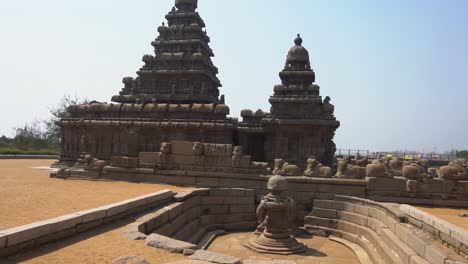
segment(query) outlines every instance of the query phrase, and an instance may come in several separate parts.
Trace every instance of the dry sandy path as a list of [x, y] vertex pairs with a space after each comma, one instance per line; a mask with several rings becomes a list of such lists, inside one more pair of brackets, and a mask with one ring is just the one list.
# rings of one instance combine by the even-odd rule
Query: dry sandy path
[[179, 192], [182, 188], [159, 184], [143, 184], [123, 182], [113, 182], [85, 181], [54, 179], [49, 177], [49, 172], [32, 168], [37, 167], [48, 166], [54, 162], [53, 160], [0, 160], [0, 230], [60, 216], [117, 202], [166, 189], [171, 189]]
[[468, 218], [466, 217], [460, 217], [459, 215], [463, 213], [468, 213], [468, 209], [444, 208], [438, 208], [420, 207], [416, 207], [419, 209], [435, 216], [448, 222], [468, 230]]
[[122, 234], [125, 226], [128, 222], [122, 221], [112, 225], [90, 231], [80, 235], [54, 243], [46, 245], [22, 255], [18, 255], [3, 262], [0, 258], [0, 263], [5, 264], [17, 264], [15, 263], [29, 264], [111, 264], [117, 257], [131, 255], [142, 256], [152, 264], [159, 264], [184, 259], [183, 254], [174, 254], [145, 246], [144, 241], [132, 241], [125, 238]]

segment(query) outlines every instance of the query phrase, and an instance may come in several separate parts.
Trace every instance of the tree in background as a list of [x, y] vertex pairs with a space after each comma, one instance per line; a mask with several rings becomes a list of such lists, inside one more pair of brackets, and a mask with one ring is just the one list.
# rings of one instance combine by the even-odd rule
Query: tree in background
[[464, 159], [468, 158], [468, 150], [460, 150], [462, 151], [457, 151], [456, 155], [458, 159], [459, 158], [466, 158]]
[[69, 95], [65, 95], [57, 105], [50, 108], [50, 113], [52, 117], [49, 119], [44, 121], [45, 129], [45, 135], [51, 145], [59, 147], [60, 146], [61, 134], [59, 123], [62, 118], [67, 118], [71, 116], [67, 110], [70, 105], [84, 104], [89, 102], [87, 99], [81, 99], [75, 95], [74, 97]]
[[67, 110], [70, 105], [88, 103], [88, 99], [81, 99], [76, 96], [65, 95], [57, 105], [50, 108], [51, 118], [42, 121], [36, 120], [27, 124], [20, 128], [15, 128], [15, 134], [13, 138], [8, 138], [4, 136], [0, 137], [0, 148], [4, 149], [0, 151], [0, 152], [9, 153], [16, 150], [58, 150], [60, 147], [61, 133], [59, 123], [60, 119], [69, 117], [70, 116]]

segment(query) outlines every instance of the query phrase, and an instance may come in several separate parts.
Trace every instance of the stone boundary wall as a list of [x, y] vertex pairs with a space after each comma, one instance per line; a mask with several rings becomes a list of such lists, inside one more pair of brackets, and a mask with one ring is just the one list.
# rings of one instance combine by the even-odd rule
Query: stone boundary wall
[[8, 256], [54, 241], [81, 233], [101, 225], [106, 224], [138, 212], [159, 206], [168, 202], [176, 195], [168, 189], [158, 192], [142, 196], [132, 199], [100, 207], [34, 223], [5, 230], [0, 230], [0, 257]]
[[[411, 194], [407, 189], [407, 180], [397, 179], [381, 179], [371, 178], [365, 180], [330, 178], [314, 178], [302, 176], [288, 177], [291, 186], [290, 193], [297, 203], [310, 212], [313, 199], [333, 199], [334, 195], [352, 196], [366, 198], [382, 202], [396, 202], [401, 203], [440, 206], [468, 207], [468, 182], [462, 182], [454, 183], [449, 181], [431, 180], [416, 184], [417, 192]], [[129, 169], [106, 166], [102, 173], [102, 179], [137, 182], [154, 182], [185, 186], [190, 186], [210, 188], [243, 188], [254, 189], [258, 195], [267, 195], [266, 184], [270, 176], [264, 175], [216, 172], [204, 171], [166, 170], [141, 169], [143, 168]], [[446, 190], [457, 190], [453, 194]], [[90, 172], [83, 172], [84, 176]]]
[[400, 211], [398, 204], [379, 203], [364, 199], [342, 196], [337, 196], [332, 200], [315, 200], [313, 212], [305, 218], [305, 226], [312, 233], [337, 236], [352, 242], [360, 246], [367, 252], [373, 263], [390, 264], [394, 263], [415, 264], [441, 264], [468, 263], [463, 257], [467, 257], [468, 250], [462, 248], [458, 251], [445, 246], [422, 228], [409, 223], [408, 215]]
[[[154, 182], [163, 183], [181, 186], [192, 186], [208, 188], [237, 188], [254, 189], [258, 200], [269, 192], [266, 188], [268, 179], [272, 176], [256, 175], [250, 175], [230, 173], [182, 171], [157, 171], [158, 175], [151, 174], [151, 171], [142, 171], [141, 169], [133, 170], [106, 167], [102, 174], [102, 178], [110, 180], [130, 181], [139, 182]], [[312, 203], [315, 198], [325, 199], [332, 198], [334, 194], [338, 194], [361, 197], [366, 197], [366, 182], [363, 180], [354, 180], [315, 178], [301, 176], [299, 177], [288, 177], [290, 191], [289, 192], [292, 197], [302, 210], [310, 212]]]
[[36, 159], [41, 160], [39, 159], [48, 160], [57, 160], [59, 159], [59, 155], [10, 155], [0, 154], [0, 160], [3, 159]]
[[435, 238], [440, 241], [444, 244], [458, 252], [464, 253], [468, 258], [468, 230], [457, 226], [450, 223], [425, 212], [409, 205], [400, 205], [400, 210], [408, 215], [409, 221], [413, 225], [423, 229], [424, 230], [429, 233]]
[[257, 222], [255, 200], [255, 193], [253, 190], [237, 188], [230, 189], [224, 188], [215, 188], [213, 189], [198, 189], [177, 194], [174, 198], [174, 202], [166, 206], [154, 210], [137, 219], [131, 226], [133, 232], [139, 232], [147, 235], [154, 233], [167, 237], [195, 244], [199, 242], [208, 232], [215, 230], [237, 231], [248, 230], [254, 230], [257, 226]]

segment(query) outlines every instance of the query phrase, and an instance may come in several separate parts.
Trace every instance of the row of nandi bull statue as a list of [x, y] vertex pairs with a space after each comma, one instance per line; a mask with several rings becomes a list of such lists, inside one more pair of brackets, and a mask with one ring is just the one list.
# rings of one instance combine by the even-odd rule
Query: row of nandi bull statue
[[367, 177], [386, 178], [402, 177], [410, 180], [427, 179], [432, 179], [451, 180], [455, 181], [462, 180], [468, 180], [468, 163], [463, 160], [455, 160], [450, 162], [447, 166], [443, 166], [438, 169], [434, 168], [429, 168], [429, 162], [426, 160], [404, 161], [403, 159], [395, 158], [384, 158], [371, 161], [368, 157], [357, 157], [354, 159], [349, 158], [337, 160], [337, 170], [334, 175], [332, 168], [324, 165], [314, 158], [309, 158], [307, 162], [307, 166], [306, 170], [302, 172], [299, 166], [286, 162], [282, 159], [276, 159], [273, 174], [285, 176], [304, 176], [316, 178], [332, 178], [355, 179], [363, 179]]

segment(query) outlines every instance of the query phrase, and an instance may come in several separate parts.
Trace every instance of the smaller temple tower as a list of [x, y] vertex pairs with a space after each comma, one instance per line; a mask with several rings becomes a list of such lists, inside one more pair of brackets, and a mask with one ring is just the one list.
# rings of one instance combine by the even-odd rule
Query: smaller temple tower
[[[331, 164], [336, 148], [333, 140], [336, 129], [341, 125], [334, 116], [334, 107], [330, 102], [329, 96], [324, 99], [320, 96], [320, 87], [315, 84], [315, 74], [310, 65], [309, 53], [302, 45], [302, 39], [299, 34], [294, 41], [295, 45], [289, 50], [284, 68], [279, 74], [282, 83], [274, 87], [274, 95], [270, 97], [271, 113], [264, 113], [260, 110], [256, 112], [245, 110], [241, 113], [244, 119], [239, 128], [241, 142], [250, 155], [257, 157], [263, 156], [263, 159], [271, 163], [276, 159], [280, 158], [292, 163], [304, 166], [308, 158], [313, 157], [327, 164]], [[263, 137], [263, 146], [257, 142]], [[253, 149], [251, 143], [257, 141]]]

